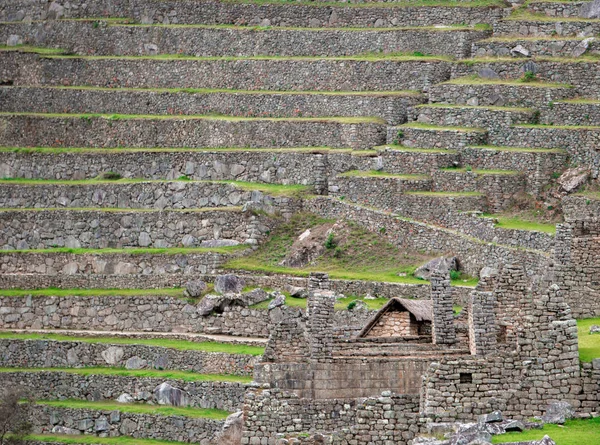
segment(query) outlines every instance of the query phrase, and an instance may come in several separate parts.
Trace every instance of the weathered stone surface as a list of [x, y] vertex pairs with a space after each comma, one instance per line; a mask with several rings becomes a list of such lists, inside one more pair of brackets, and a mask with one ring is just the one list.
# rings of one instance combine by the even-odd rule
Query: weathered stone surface
[[102, 356], [108, 365], [115, 365], [119, 363], [123, 356], [124, 352], [123, 348], [119, 347], [112, 346], [107, 349], [101, 353]]
[[429, 280], [431, 276], [434, 271], [439, 271], [448, 273], [452, 270], [458, 270], [458, 261], [456, 257], [439, 257], [441, 258], [436, 258], [419, 267], [415, 272], [415, 276], [422, 279]]
[[278, 293], [275, 293], [273, 301], [269, 302], [268, 309], [271, 310], [285, 305], [286, 298], [283, 294], [276, 292]]
[[186, 283], [186, 288], [183, 294], [187, 297], [195, 298], [199, 297], [207, 290], [208, 286], [204, 281], [200, 280], [194, 280]]
[[222, 294], [227, 294], [232, 293], [237, 294], [241, 293], [245, 285], [245, 281], [241, 278], [233, 274], [218, 275], [214, 283], [214, 288], [215, 292]]
[[580, 13], [580, 17], [590, 19], [600, 18], [600, 1], [598, 0], [588, 2], [584, 2], [581, 6]]
[[57, 425], [52, 428], [52, 433], [58, 434], [71, 435], [79, 435], [80, 431], [75, 429]]
[[287, 285], [284, 290], [289, 293], [291, 297], [298, 298], [307, 298], [308, 296], [308, 290], [305, 288], [291, 285]]
[[115, 400], [119, 403], [123, 403], [127, 404], [130, 403], [134, 403], [135, 399], [129, 394], [125, 393], [122, 394]]
[[564, 424], [565, 421], [574, 417], [575, 411], [570, 403], [562, 401], [560, 402], [554, 402], [550, 404], [547, 408], [546, 413], [542, 416], [542, 420], [546, 423], [557, 424]]
[[600, 326], [598, 325], [592, 325], [590, 328], [590, 334], [600, 334]]
[[589, 169], [585, 167], [576, 167], [578, 168], [573, 168], [566, 171], [558, 178], [557, 183], [561, 186], [561, 190], [565, 193], [571, 193], [575, 191], [584, 184], [586, 183], [590, 175]]
[[130, 358], [126, 361], [126, 366], [125, 364], [126, 369], [141, 369], [145, 368], [148, 364], [147, 360], [142, 359], [139, 357], [135, 356]]
[[154, 391], [154, 397], [157, 403], [161, 405], [182, 406], [188, 406], [190, 403], [189, 395], [181, 389], [174, 387], [169, 384], [165, 382], [158, 386]]

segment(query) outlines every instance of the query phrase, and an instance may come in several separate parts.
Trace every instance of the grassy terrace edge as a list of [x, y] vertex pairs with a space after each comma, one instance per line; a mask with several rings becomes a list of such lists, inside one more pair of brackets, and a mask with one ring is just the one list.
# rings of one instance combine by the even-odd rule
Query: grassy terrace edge
[[6, 332], [0, 331], [0, 340], [45, 340], [65, 342], [97, 343], [111, 345], [140, 345], [173, 349], [181, 351], [199, 351], [213, 353], [222, 353], [244, 355], [259, 356], [264, 353], [264, 347], [246, 345], [235, 343], [223, 343], [207, 341], [197, 342], [184, 340], [163, 338], [138, 338], [116, 337], [105, 337], [97, 336], [83, 337], [64, 335], [53, 333], [22, 333]]
[[187, 382], [210, 382], [250, 383], [254, 378], [245, 376], [210, 374], [201, 374], [187, 371], [155, 370], [128, 370], [120, 368], [103, 368], [99, 367], [79, 368], [9, 368], [1, 367], [0, 373], [10, 373], [21, 372], [34, 373], [49, 372], [58, 373], [60, 372], [85, 376], [93, 376], [97, 375], [121, 377], [144, 378], [154, 378], [166, 380], [179, 380]]

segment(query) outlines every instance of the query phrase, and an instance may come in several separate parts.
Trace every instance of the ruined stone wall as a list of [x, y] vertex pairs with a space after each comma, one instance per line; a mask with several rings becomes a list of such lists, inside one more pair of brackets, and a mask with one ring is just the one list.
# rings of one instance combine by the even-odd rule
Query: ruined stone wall
[[51, 427], [59, 426], [74, 430], [79, 434], [95, 435], [100, 434], [106, 434], [111, 437], [120, 436], [128, 436], [141, 439], [157, 439], [198, 443], [212, 439], [223, 428], [224, 420], [218, 420], [180, 416], [171, 416], [129, 413], [128, 412], [90, 409], [73, 409], [41, 405], [34, 405], [30, 416], [34, 433], [48, 434]]
[[192, 238], [198, 241], [221, 239], [229, 239], [244, 243], [258, 243], [272, 228], [275, 221], [267, 217], [246, 212], [242, 213], [238, 207], [223, 210], [191, 211], [148, 211], [138, 212], [130, 210], [108, 211], [98, 210], [9, 210], [0, 212], [0, 245], [5, 249], [43, 249], [57, 247], [64, 247], [70, 242], [83, 248], [132, 247], [153, 247], [157, 248], [178, 247], [184, 244], [184, 238]]
[[154, 368], [161, 369], [184, 370], [208, 374], [252, 375], [255, 364], [259, 362], [260, 357], [242, 354], [207, 352], [196, 350], [182, 350], [134, 344], [125, 344], [113, 345], [80, 341], [26, 340], [12, 339], [0, 339], [0, 366], [20, 368], [101, 367], [113, 366], [119, 368], [150, 369]]
[[368, 333], [367, 337], [387, 337], [410, 336], [414, 336], [419, 335], [418, 325], [415, 321], [411, 321], [411, 314], [407, 311], [401, 312], [395, 311], [391, 311], [382, 316], [379, 320]]
[[152, 377], [140, 377], [97, 375], [81, 375], [69, 372], [50, 372], [41, 370], [36, 372], [0, 372], [0, 383], [6, 387], [10, 386], [27, 388], [40, 399], [47, 400], [65, 399], [98, 400], [106, 400], [115, 401], [122, 393], [128, 393], [138, 402], [154, 401], [154, 390], [166, 380], [169, 384], [186, 392], [189, 398], [190, 406], [201, 408], [215, 408], [230, 411], [236, 411], [241, 407], [247, 387], [246, 384], [239, 383], [210, 381], [190, 382]]

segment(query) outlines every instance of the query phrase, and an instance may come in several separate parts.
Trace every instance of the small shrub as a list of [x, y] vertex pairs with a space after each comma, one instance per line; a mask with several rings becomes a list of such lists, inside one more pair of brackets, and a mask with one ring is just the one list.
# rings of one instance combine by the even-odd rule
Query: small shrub
[[94, 21], [92, 24], [92, 27], [95, 29], [99, 27], [99, 23], [98, 21]]
[[100, 175], [100, 179], [109, 180], [118, 180], [122, 178], [122, 177], [119, 173], [108, 171], [110, 172], [105, 172]]
[[386, 229], [385, 227], [381, 227], [379, 230], [380, 234], [384, 234], [386, 233]]
[[338, 259], [342, 257], [344, 252], [343, 249], [338, 246], [334, 248], [334, 254], [333, 254], [335, 258], [339, 258]]
[[551, 175], [552, 179], [553, 179], [557, 180], [556, 179], [560, 178], [561, 174], [560, 172], [553, 172]]
[[418, 51], [414, 51], [412, 55], [415, 57], [423, 57], [426, 55], [423, 53]]
[[461, 273], [457, 270], [451, 270], [450, 272], [450, 276], [451, 280], [459, 280], [461, 277]]
[[191, 181], [191, 178], [188, 176], [186, 175], [182, 175], [178, 177], [178, 180], [181, 181]]
[[526, 71], [523, 75], [522, 80], [524, 82], [532, 82], [536, 80], [536, 75], [534, 72], [530, 71]]
[[469, 165], [468, 164], [465, 168], [465, 169], [467, 172], [471, 172], [472, 171], [472, 167]]
[[347, 306], [347, 310], [352, 310], [356, 307], [357, 303], [358, 300], [354, 300], [350, 302], [349, 302]]
[[551, 101], [549, 102], [548, 103], [548, 108], [552, 110], [554, 107], [554, 103], [555, 102]]
[[332, 232], [330, 232], [325, 242], [325, 248], [328, 249], [334, 249], [337, 245], [337, 244], [334, 238], [334, 233]]

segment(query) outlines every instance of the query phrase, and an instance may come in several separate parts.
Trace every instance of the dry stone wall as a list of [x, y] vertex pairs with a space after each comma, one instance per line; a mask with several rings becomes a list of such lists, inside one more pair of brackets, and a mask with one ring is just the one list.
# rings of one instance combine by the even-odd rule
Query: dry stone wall
[[180, 350], [154, 346], [120, 344], [114, 345], [80, 341], [26, 340], [12, 339], [0, 339], [0, 365], [4, 367], [27, 368], [61, 368], [102, 367], [113, 366], [118, 368], [139, 369], [161, 369], [184, 370], [208, 374], [252, 375], [254, 367], [261, 358], [252, 355], [207, 352], [196, 350]]
[[243, 213], [235, 208], [230, 210], [188, 211], [137, 211], [69, 210], [17, 210], [0, 212], [0, 244], [5, 249], [40, 249], [57, 247], [74, 246], [85, 248], [130, 247], [149, 247], [162, 248], [184, 246], [184, 237], [192, 237], [199, 242], [207, 240], [229, 239], [244, 243], [257, 243], [272, 227], [274, 220], [261, 216], [256, 216], [249, 212]]
[[106, 400], [114, 401], [123, 393], [130, 394], [136, 401], [143, 402], [153, 401], [155, 389], [165, 381], [174, 387], [186, 392], [189, 398], [189, 406], [201, 408], [215, 408], [230, 411], [237, 411], [243, 402], [247, 385], [242, 383], [210, 381], [188, 382], [177, 380], [169, 380], [152, 377], [140, 377], [97, 375], [82, 375], [70, 372], [52, 372], [39, 370], [24, 372], [0, 372], [0, 383], [5, 386], [21, 387], [26, 388], [34, 394], [41, 400], [74, 399], [91, 400], [95, 401]]
[[218, 420], [180, 416], [167, 416], [148, 414], [138, 414], [119, 411], [115, 411], [88, 409], [73, 409], [41, 405], [35, 405], [32, 410], [31, 416], [33, 431], [39, 434], [49, 434], [54, 427], [62, 427], [71, 429], [80, 434], [107, 436], [111, 437], [122, 436], [128, 436], [141, 439], [160, 439], [164, 440], [205, 444], [213, 443], [211, 441], [224, 425], [224, 420]]

